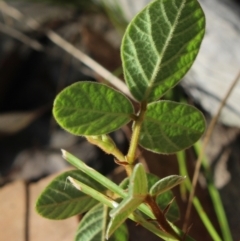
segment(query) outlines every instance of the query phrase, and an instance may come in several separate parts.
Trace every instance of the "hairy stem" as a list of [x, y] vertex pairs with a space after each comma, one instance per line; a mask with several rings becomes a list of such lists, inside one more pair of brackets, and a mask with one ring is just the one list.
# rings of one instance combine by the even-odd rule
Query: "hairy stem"
[[149, 195], [148, 195], [145, 200], [145, 203], [149, 206], [152, 211], [160, 228], [160, 229], [178, 239], [178, 240], [182, 240], [182, 238], [176, 233], [172, 227], [168, 222], [164, 214], [159, 207], [154, 199], [154, 198]]
[[119, 162], [123, 162], [125, 161], [125, 157], [123, 153], [118, 149], [115, 143], [109, 135], [102, 135], [100, 136], [86, 136], [86, 139], [92, 144], [96, 145], [108, 154], [112, 154]]
[[137, 117], [137, 119], [133, 124], [133, 131], [131, 140], [129, 150], [127, 154], [126, 159], [130, 166], [134, 164], [136, 156], [136, 150], [138, 145], [139, 137], [143, 120], [144, 120], [144, 116], [147, 108], [147, 103], [142, 101], [140, 111]]

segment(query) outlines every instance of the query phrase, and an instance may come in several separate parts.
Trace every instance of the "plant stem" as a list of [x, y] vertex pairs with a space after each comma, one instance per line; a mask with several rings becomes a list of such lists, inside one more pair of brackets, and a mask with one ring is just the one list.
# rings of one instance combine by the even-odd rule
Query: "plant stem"
[[[185, 151], [180, 151], [176, 153], [177, 161], [178, 159], [179, 172], [180, 176], [187, 176], [188, 178], [187, 174], [188, 174], [186, 169], [185, 156]], [[187, 200], [187, 190], [185, 182], [184, 182], [180, 184], [180, 193], [181, 197], [184, 202]]]
[[[88, 195], [95, 198], [97, 200], [101, 203], [106, 205], [111, 208], [116, 208], [119, 204], [104, 194], [99, 192], [83, 183], [69, 176], [68, 179], [71, 182], [75, 188]], [[168, 235], [170, 234], [164, 232], [154, 225], [148, 221], [144, 218], [143, 218], [141, 214], [137, 213], [134, 213], [129, 215], [129, 218], [137, 223], [141, 225], [159, 237], [165, 240], [168, 239], [168, 240], [171, 239], [171, 235]], [[188, 240], [191, 241], [193, 240]]]
[[[221, 230], [222, 235], [224, 240], [228, 240], [231, 241], [233, 240], [228, 222], [224, 208], [221, 197], [218, 190], [217, 189], [214, 184], [211, 171], [206, 156], [203, 156], [202, 161], [202, 166], [204, 170], [205, 174], [207, 178], [207, 186], [210, 196], [212, 200], [215, 211]], [[201, 144], [202, 143], [198, 142], [194, 145], [195, 152], [199, 155], [201, 148]]]
[[[204, 209], [199, 199], [195, 196], [193, 199], [193, 204], [199, 216], [207, 230], [211, 237], [213, 241], [223, 241], [214, 227], [212, 223]], [[180, 174], [183, 176], [189, 176], [186, 164], [186, 159], [184, 150], [183, 152], [182, 150], [180, 155], [180, 151], [177, 155], [177, 156], [179, 160], [179, 164], [181, 165], [180, 172], [181, 170]], [[192, 186], [191, 182], [189, 178], [187, 178], [184, 183], [185, 186], [188, 192], [190, 192], [192, 188]], [[232, 240], [231, 238], [229, 239], [223, 239], [226, 240]], [[194, 146], [196, 149], [196, 144]], [[215, 203], [214, 207], [216, 205]]]
[[118, 149], [115, 143], [109, 135], [102, 135], [100, 136], [86, 136], [86, 139], [92, 144], [96, 145], [108, 154], [112, 154], [119, 162], [123, 162], [125, 161], [125, 157], [123, 153]]
[[179, 240], [183, 240], [182, 239], [174, 230], [168, 222], [164, 214], [159, 207], [154, 199], [154, 198], [149, 195], [148, 195], [145, 200], [145, 203], [149, 206], [153, 213], [161, 229], [165, 232], [171, 234], [171, 235]]
[[205, 136], [203, 140], [202, 148], [197, 159], [194, 173], [192, 181], [192, 188], [190, 192], [187, 208], [185, 216], [185, 223], [183, 229], [187, 226], [189, 219], [191, 211], [192, 204], [192, 200], [195, 194], [196, 185], [198, 180], [201, 165], [204, 154], [205, 149], [210, 139], [211, 135], [216, 123], [220, 116], [222, 110], [226, 103], [228, 98], [232, 92], [238, 82], [238, 81], [240, 78], [240, 70], [239, 72], [234, 80], [231, 84], [225, 96], [221, 102], [216, 114], [215, 115], [211, 121], [208, 128], [207, 129]]
[[134, 166], [133, 165], [135, 161], [137, 145], [138, 145], [139, 137], [142, 124], [147, 107], [147, 103], [142, 101], [140, 111], [137, 117], [138, 117], [136, 121], [133, 124], [133, 129], [132, 138], [131, 138], [129, 150], [127, 154], [126, 159], [130, 166]]
[[124, 165], [124, 167], [128, 177], [130, 177], [133, 171], [134, 165], [128, 164], [129, 165]]

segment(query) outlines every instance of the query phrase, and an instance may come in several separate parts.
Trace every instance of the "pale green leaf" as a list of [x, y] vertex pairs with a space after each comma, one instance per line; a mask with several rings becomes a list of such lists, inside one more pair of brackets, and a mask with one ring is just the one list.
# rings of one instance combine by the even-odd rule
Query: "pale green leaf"
[[[85, 215], [81, 221], [79, 226], [75, 237], [75, 241], [103, 241], [107, 239], [105, 239], [106, 233], [106, 228], [108, 217], [108, 212], [109, 208], [107, 206], [100, 204], [98, 204], [93, 208]], [[127, 241], [128, 239], [128, 232], [127, 228], [125, 224], [122, 224], [113, 234], [109, 240], [110, 241]]]
[[177, 185], [181, 183], [185, 180], [185, 177], [180, 176], [176, 175], [171, 175], [161, 179], [152, 186], [150, 190], [150, 195], [154, 196], [158, 196], [158, 195], [163, 193], [171, 189]]
[[[172, 202], [170, 207], [166, 215], [166, 216], [168, 220], [169, 221], [173, 223], [180, 219], [180, 211], [177, 203], [175, 199], [173, 201], [174, 196], [172, 191], [170, 190], [169, 190], [157, 196], [156, 201], [161, 210], [164, 210], [170, 202]], [[159, 177], [155, 176], [154, 174], [148, 173], [147, 176], [148, 180], [148, 184], [149, 190], [159, 181]], [[173, 227], [173, 224], [172, 225]]]
[[80, 170], [96, 181], [100, 183], [108, 189], [117, 194], [121, 197], [125, 197], [127, 196], [126, 192], [115, 183], [110, 180], [105, 176], [98, 172], [94, 169], [88, 166], [82, 161], [68, 152], [64, 150], [62, 150], [63, 158], [78, 169]]
[[93, 188], [83, 183], [82, 182], [75, 179], [70, 176], [68, 176], [67, 179], [76, 189], [95, 199], [103, 204], [108, 206], [109, 207], [113, 208], [118, 206], [119, 204], [116, 202], [111, 198], [105, 194], [104, 194]]
[[[146, 195], [137, 195], [135, 196], [128, 196], [122, 200], [120, 204], [115, 208], [111, 210], [110, 215], [113, 219], [114, 218], [121, 213], [122, 214], [121, 216], [123, 220], [124, 221], [139, 205], [143, 202]], [[123, 218], [124, 217], [126, 218]]]
[[[148, 189], [147, 178], [146, 173], [142, 164], [140, 163], [139, 163], [134, 167], [133, 172], [130, 178], [130, 183], [128, 189], [128, 196], [124, 199], [123, 200], [118, 207], [114, 209], [110, 212], [110, 217], [114, 217], [120, 213], [118, 212], [123, 212], [127, 211], [132, 207], [130, 206], [137, 206], [141, 203], [142, 203], [148, 193]], [[139, 203], [138, 205], [136, 204]], [[131, 204], [132, 201], [132, 205]]]
[[[157, 196], [156, 201], [159, 206], [161, 210], [164, 210], [174, 197], [174, 196], [171, 190], [169, 190]], [[174, 200], [171, 205], [166, 215], [167, 219], [171, 222], [176, 222], [180, 217], [180, 213], [176, 200]], [[159, 177], [155, 176], [154, 174], [148, 173], [147, 175], [149, 192], [155, 184], [159, 181]]]
[[[174, 196], [171, 190], [169, 190], [157, 196], [156, 201], [159, 206], [161, 210], [164, 210], [166, 207], [172, 200]], [[178, 206], [176, 200], [174, 200], [171, 205], [166, 215], [167, 219], [171, 222], [176, 222], [178, 219], [179, 221], [180, 214]], [[147, 173], [148, 189], [149, 193], [151, 189], [159, 180], [159, 177], [156, 176], [150, 173]], [[129, 178], [125, 178], [120, 185], [121, 185], [121, 188], [126, 189], [128, 189], [129, 182]]]
[[[87, 166], [86, 164], [76, 157], [64, 150], [62, 150], [63, 156], [64, 158], [77, 168], [81, 170], [95, 180], [99, 182], [108, 189], [117, 194], [122, 198], [127, 198], [127, 192], [122, 188], [127, 188], [129, 182], [125, 181], [125, 187], [120, 187], [104, 176], [99, 173], [95, 170]], [[118, 206], [118, 203], [109, 198], [105, 195], [96, 191], [88, 186], [83, 184], [78, 181], [72, 179], [71, 182], [75, 187], [90, 196], [91, 196], [100, 202], [106, 205], [111, 208], [114, 208]], [[135, 211], [134, 215], [130, 214], [129, 218], [138, 223], [158, 236], [166, 240], [175, 240], [171, 235], [166, 233], [167, 232], [162, 231], [152, 223], [147, 220], [141, 215], [138, 215]], [[173, 196], [172, 192], [169, 191], [157, 197], [157, 202], [163, 210], [171, 200], [172, 200]], [[177, 205], [175, 201], [174, 201], [170, 208], [169, 212], [167, 214], [167, 218], [172, 221], [174, 221], [179, 218], [179, 213]], [[155, 219], [149, 208], [146, 205], [142, 204], [137, 208], [143, 212], [148, 218]], [[152, 174], [147, 174], [148, 184], [149, 188], [160, 179]], [[176, 230], [179, 234], [184, 235], [181, 231], [172, 225]], [[185, 241], [194, 241], [188, 235]]]
[[[116, 208], [119, 204], [107, 196], [84, 184], [71, 177], [67, 178], [76, 189], [94, 198], [103, 204], [104, 204], [111, 208]], [[161, 230], [153, 224], [144, 218], [142, 216], [139, 212], [135, 212], [134, 215], [130, 214], [128, 218], [129, 218], [136, 222], [137, 223], [141, 224], [141, 225], [157, 235], [158, 236], [170, 241], [171, 240], [175, 240], [177, 239], [172, 239], [173, 237], [172, 235], [165, 232]], [[120, 226], [118, 225], [114, 225], [114, 231]], [[109, 235], [108, 230], [107, 231], [106, 236], [108, 239]], [[179, 230], [175, 230], [178, 232], [179, 234]], [[186, 241], [191, 241], [187, 239]], [[142, 205], [138, 206], [141, 207], [141, 206]], [[141, 208], [144, 209], [146, 208]]]
[[174, 153], [191, 146], [201, 137], [204, 132], [205, 128], [205, 120], [202, 113], [194, 107], [186, 104], [179, 103], [168, 101], [157, 101], [159, 102], [154, 102], [148, 105], [144, 121], [141, 130], [139, 144], [146, 149], [153, 151], [153, 152], [167, 154]]
[[204, 14], [197, 0], [156, 0], [151, 3], [133, 19], [129, 25], [124, 36], [121, 49], [124, 73], [127, 84], [132, 94], [137, 100], [150, 102], [158, 99], [167, 91], [178, 83], [190, 68], [198, 53], [205, 29], [205, 19]]
[[133, 172], [130, 178], [130, 183], [128, 192], [128, 196], [119, 204], [119, 206], [115, 208], [110, 211], [110, 215], [112, 218], [108, 226], [107, 233], [107, 237], [110, 237], [115, 230], [126, 220], [133, 211], [137, 209], [140, 204], [144, 202], [145, 199], [148, 192], [147, 179], [145, 171], [143, 165], [139, 163], [139, 164], [135, 165]]
[[[120, 227], [130, 215], [131, 214], [134, 212], [143, 201], [143, 199], [131, 197], [129, 196], [122, 201], [117, 208], [113, 209], [112, 210], [110, 213], [111, 219], [108, 225], [106, 235], [107, 239]], [[112, 212], [113, 210], [113, 214]]]
[[148, 191], [148, 186], [146, 173], [144, 168], [142, 164], [141, 163], [137, 163], [139, 164], [136, 164], [131, 175], [130, 179], [129, 192], [130, 196], [134, 196], [139, 195], [137, 196], [146, 195]]
[[91, 82], [78, 82], [64, 89], [56, 98], [54, 102], [53, 113], [56, 120], [60, 126], [75, 135], [100, 135], [108, 133], [120, 128], [131, 120], [131, 116], [134, 112], [132, 104], [124, 95], [110, 87], [102, 84]]
[[[94, 198], [103, 204], [107, 205], [108, 207], [113, 208], [117, 207], [119, 204], [107, 196], [84, 184], [71, 177], [67, 178], [76, 189]], [[129, 218], [137, 223], [138, 223], [158, 236], [164, 239], [169, 241], [172, 240], [177, 240], [172, 235], [161, 230], [152, 223], [145, 219], [142, 214], [141, 215], [138, 211], [133, 214], [129, 214]], [[139, 206], [139, 210], [141, 210], [150, 217], [153, 218], [151, 214], [147, 208], [147, 206], [143, 204]], [[183, 233], [182, 232], [172, 225], [178, 234], [183, 235]], [[186, 241], [192, 241], [191, 237], [186, 237]], [[164, 195], [160, 195], [159, 197], [163, 196]]]
[[41, 194], [38, 199], [36, 205], [36, 211], [41, 215], [46, 218], [53, 219], [65, 219], [74, 215], [86, 212], [93, 207], [97, 203], [96, 200], [85, 194], [80, 192], [67, 181], [67, 177], [71, 176], [80, 181], [94, 188], [100, 192], [105, 192], [106, 188], [81, 171], [77, 170], [66, 172], [56, 177], [45, 189]]

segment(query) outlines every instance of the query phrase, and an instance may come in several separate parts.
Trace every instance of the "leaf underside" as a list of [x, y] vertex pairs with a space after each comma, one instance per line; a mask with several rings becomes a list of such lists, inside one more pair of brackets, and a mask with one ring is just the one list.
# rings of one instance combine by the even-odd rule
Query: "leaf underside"
[[107, 189], [97, 182], [81, 171], [77, 170], [66, 172], [56, 177], [45, 189], [41, 194], [38, 199], [36, 205], [36, 211], [45, 218], [58, 220], [68, 218], [77, 214], [83, 213], [87, 211], [97, 204], [96, 200], [85, 194], [76, 189], [67, 179], [68, 176], [71, 176], [76, 179], [92, 187], [101, 192], [105, 191]]
[[[75, 241], [103, 241], [107, 239], [105, 239], [106, 233], [106, 226], [108, 218], [108, 212], [109, 208], [107, 206], [100, 204], [98, 204], [89, 211], [83, 218], [80, 223], [75, 237]], [[128, 239], [128, 232], [127, 228], [125, 224], [122, 224], [113, 234], [108, 240], [111, 241], [127, 241]]]
[[204, 14], [199, 4], [196, 0], [156, 0], [148, 5], [145, 9], [138, 14], [129, 25], [124, 36], [121, 48], [121, 54], [123, 65], [125, 80], [133, 96], [139, 101], [144, 101], [151, 102], [158, 99], [178, 83], [187, 72], [193, 63], [199, 50], [202, 39], [204, 35], [205, 23], [205, 19]]
[[157, 196], [171, 189], [177, 185], [178, 185], [184, 181], [185, 179], [186, 178], [178, 175], [171, 175], [169, 176], [168, 176], [159, 180], [159, 181], [152, 186], [149, 193], [153, 196]]
[[126, 124], [131, 120], [131, 116], [134, 112], [132, 104], [124, 95], [110, 87], [102, 84], [91, 82], [78, 82], [64, 89], [56, 98], [54, 102], [53, 115], [60, 126], [75, 135], [83, 135], [87, 136], [92, 135], [100, 135], [109, 133], [117, 129]]
[[148, 105], [144, 121], [141, 130], [139, 144], [146, 149], [150, 150], [157, 153], [168, 154], [174, 153], [186, 148], [192, 145], [201, 137], [204, 132], [205, 128], [205, 120], [202, 113], [194, 107], [186, 104], [178, 103], [170, 101], [157, 101], [159, 102], [154, 102]]

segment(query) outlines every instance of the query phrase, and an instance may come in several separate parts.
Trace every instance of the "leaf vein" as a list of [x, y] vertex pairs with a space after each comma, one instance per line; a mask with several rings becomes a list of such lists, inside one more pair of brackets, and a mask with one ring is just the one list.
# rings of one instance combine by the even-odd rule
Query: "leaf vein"
[[139, 69], [142, 74], [143, 79], [147, 85], [149, 81], [148, 82], [148, 78], [139, 60], [137, 51], [131, 36], [129, 36], [129, 39], [132, 44], [132, 46], [131, 44], [134, 53], [133, 53], [135, 57], [134, 60], [136, 61], [136, 65], [137, 64]]
[[179, 18], [185, 5], [186, 1], [187, 0], [183, 0], [181, 4], [180, 10], [179, 11], [176, 16], [175, 20], [169, 33], [162, 50], [160, 54], [161, 57], [158, 60], [156, 65], [154, 69], [151, 77], [149, 81], [149, 88], [145, 94], [145, 99], [146, 99], [153, 87], [153, 85], [155, 81], [157, 75], [160, 70], [160, 65], [169, 45], [169, 43], [171, 40], [173, 36], [174, 31], [178, 23]]

